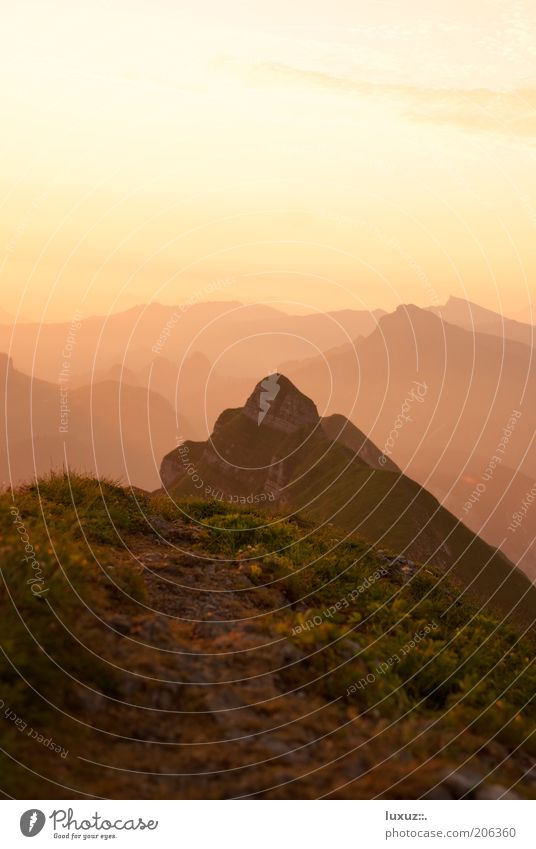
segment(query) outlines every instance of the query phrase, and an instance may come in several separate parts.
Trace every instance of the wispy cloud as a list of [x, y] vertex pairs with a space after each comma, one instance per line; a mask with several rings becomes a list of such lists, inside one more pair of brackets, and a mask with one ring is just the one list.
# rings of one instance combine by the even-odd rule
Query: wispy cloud
[[275, 63], [258, 63], [249, 69], [249, 77], [260, 82], [279, 82], [283, 84], [291, 83], [322, 88], [343, 94], [391, 100], [407, 116], [415, 120], [440, 124], [453, 124], [465, 130], [495, 133], [529, 137], [536, 136], [536, 88], [532, 87], [501, 91], [483, 88], [475, 89], [452, 89], [430, 88], [368, 81]]

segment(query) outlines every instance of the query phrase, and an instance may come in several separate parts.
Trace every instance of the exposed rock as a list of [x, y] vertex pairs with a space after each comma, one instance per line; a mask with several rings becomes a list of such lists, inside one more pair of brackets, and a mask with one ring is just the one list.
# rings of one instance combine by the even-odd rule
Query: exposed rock
[[229, 409], [222, 414], [210, 439], [203, 442], [186, 442], [163, 460], [162, 476], [177, 498], [208, 498], [221, 504], [265, 506], [278, 513], [301, 512], [316, 521], [331, 522], [336, 518], [336, 529], [332, 542], [336, 546], [342, 532], [358, 533], [365, 540], [377, 540], [379, 529], [385, 546], [402, 553], [397, 557], [385, 555], [391, 575], [401, 584], [409, 582], [420, 568], [415, 563], [428, 563], [452, 573], [476, 600], [507, 615], [533, 622], [535, 589], [498, 551], [494, 551], [446, 510], [425, 490], [399, 471], [395, 474], [378, 450], [362, 433], [348, 426], [344, 429], [353, 442], [346, 444], [327, 432], [314, 403], [281, 374], [275, 373], [258, 383], [242, 409]]
[[150, 525], [155, 531], [164, 535], [170, 532], [172, 528], [172, 523], [160, 517], [151, 515], [147, 517], [147, 520]]
[[521, 798], [516, 793], [498, 784], [485, 784], [478, 789], [475, 799], [484, 800], [507, 799], [513, 800]]
[[185, 541], [186, 542], [193, 542], [199, 537], [200, 531], [195, 527], [179, 519], [172, 522], [156, 516], [150, 516], [146, 517], [149, 524], [153, 529], [157, 535], [162, 537], [167, 540], [173, 542]]
[[243, 409], [243, 414], [260, 425], [267, 425], [274, 429], [287, 433], [292, 433], [303, 428], [314, 428], [320, 421], [317, 409], [313, 401], [298, 390], [285, 376], [278, 374], [268, 376], [258, 383]]
[[482, 776], [470, 771], [457, 771], [445, 776], [441, 783], [427, 794], [425, 798], [441, 800], [442, 799], [471, 799], [484, 800], [507, 799], [519, 799], [519, 796], [504, 786], [492, 783], [486, 784]]
[[163, 486], [167, 489], [171, 488], [181, 471], [181, 465], [177, 460], [177, 456], [176, 451], [174, 451], [164, 456], [160, 468], [160, 476]]

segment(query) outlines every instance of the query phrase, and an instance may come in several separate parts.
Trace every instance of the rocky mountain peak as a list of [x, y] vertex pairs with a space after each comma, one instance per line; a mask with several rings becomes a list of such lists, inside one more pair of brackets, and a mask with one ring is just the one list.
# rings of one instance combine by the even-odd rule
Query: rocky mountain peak
[[292, 433], [303, 428], [312, 428], [318, 424], [320, 419], [316, 406], [312, 400], [299, 391], [293, 383], [283, 375], [277, 372], [267, 376], [257, 384], [253, 392], [248, 399], [243, 409], [243, 414], [247, 417], [256, 421], [259, 427], [266, 426], [285, 433]]

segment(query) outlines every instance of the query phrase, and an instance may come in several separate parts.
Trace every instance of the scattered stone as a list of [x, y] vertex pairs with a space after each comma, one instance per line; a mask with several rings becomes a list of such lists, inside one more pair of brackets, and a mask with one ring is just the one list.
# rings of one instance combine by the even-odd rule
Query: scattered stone
[[508, 799], [513, 800], [521, 798], [516, 793], [498, 784], [491, 784], [487, 785], [484, 785], [478, 790], [475, 799], [483, 800]]
[[467, 799], [484, 800], [507, 799], [520, 799], [518, 795], [501, 785], [491, 783], [487, 784], [482, 776], [470, 771], [457, 771], [445, 776], [441, 783], [423, 797], [436, 800], [449, 799]]

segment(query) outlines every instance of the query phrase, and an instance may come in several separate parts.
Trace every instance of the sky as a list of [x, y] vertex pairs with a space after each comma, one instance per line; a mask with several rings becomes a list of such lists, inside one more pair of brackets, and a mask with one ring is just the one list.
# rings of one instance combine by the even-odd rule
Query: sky
[[0, 140], [0, 309], [25, 319], [68, 320], [71, 316], [113, 312], [151, 301], [174, 304], [193, 298], [204, 300], [274, 301], [289, 312], [350, 308], [394, 308], [400, 303], [442, 304], [451, 293], [528, 322], [536, 296], [536, 68], [533, 57], [536, 40], [536, 6], [532, 0], [375, 0], [293, 1], [164, 2], [24, 0], [3, 9], [0, 96], [5, 129]]

